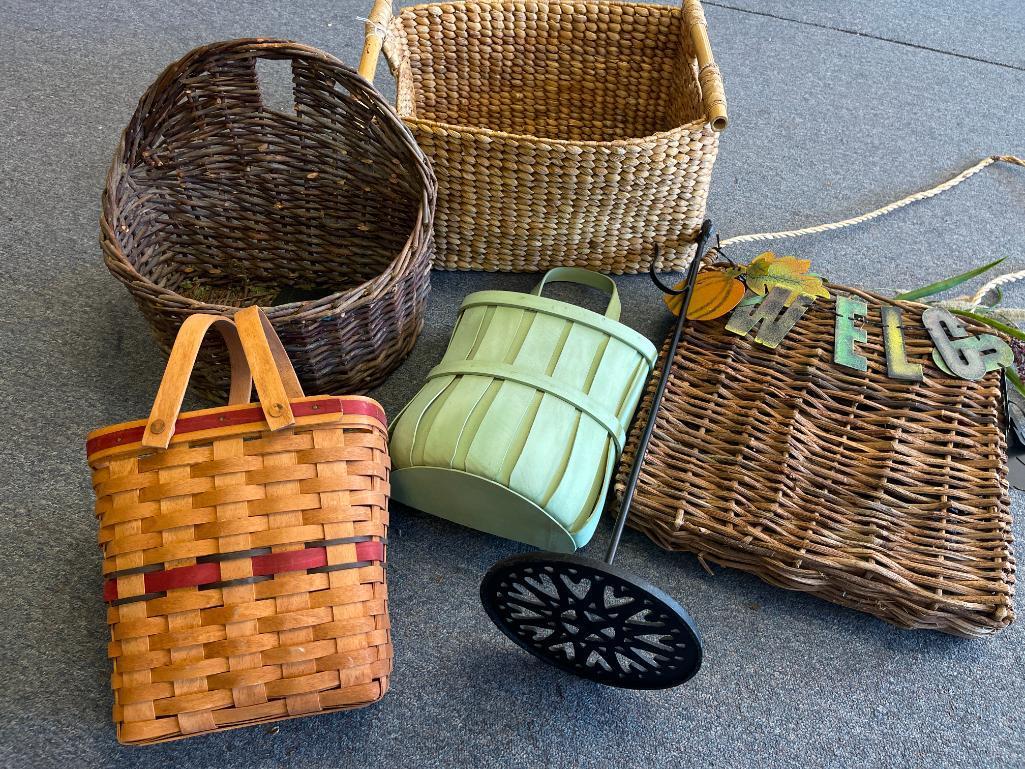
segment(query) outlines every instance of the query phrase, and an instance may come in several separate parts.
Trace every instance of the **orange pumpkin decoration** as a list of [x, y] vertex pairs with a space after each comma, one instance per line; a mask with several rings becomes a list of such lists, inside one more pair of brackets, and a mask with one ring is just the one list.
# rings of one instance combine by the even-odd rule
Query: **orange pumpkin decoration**
[[[741, 270], [733, 269], [725, 270], [706, 270], [698, 274], [687, 314], [689, 320], [704, 321], [721, 317], [736, 307], [744, 297], [746, 289], [744, 283], [737, 279]], [[683, 295], [667, 296], [663, 300], [673, 314], [678, 316], [683, 300]], [[685, 280], [677, 284], [673, 289], [681, 289], [685, 284]]]

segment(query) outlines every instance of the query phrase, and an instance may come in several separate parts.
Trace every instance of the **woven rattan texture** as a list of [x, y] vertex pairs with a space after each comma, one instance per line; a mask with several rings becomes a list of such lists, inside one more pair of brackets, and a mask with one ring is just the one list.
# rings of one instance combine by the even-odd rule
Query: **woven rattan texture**
[[[919, 321], [923, 305], [892, 301], [856, 289], [830, 287], [868, 300], [867, 342], [857, 346], [870, 366], [865, 374], [833, 364], [834, 302], [818, 299], [775, 351], [726, 331], [724, 319], [688, 325], [678, 351], [631, 511], [630, 523], [666, 549], [693, 552], [706, 561], [750, 572], [778, 587], [803, 591], [874, 615], [905, 628], [934, 629], [967, 637], [995, 633], [1013, 621], [1014, 560], [1006, 474], [1005, 430], [999, 373], [975, 382], [945, 376], [931, 361], [932, 343]], [[886, 303], [902, 306], [908, 359], [924, 364], [925, 382], [911, 383], [887, 378], [879, 306]], [[620, 490], [636, 449], [639, 429], [633, 429], [618, 479]], [[650, 407], [650, 387], [635, 424], [643, 425]], [[990, 331], [966, 324], [974, 334]]]
[[[138, 448], [92, 461], [105, 574], [130, 572], [116, 580], [120, 603], [108, 607], [113, 667], [114, 717], [122, 743], [150, 742], [274, 719], [363, 706], [379, 699], [387, 690], [392, 657], [383, 562], [323, 572], [292, 571], [253, 579], [252, 559], [234, 556], [261, 549], [279, 553], [300, 550], [311, 543], [358, 539], [381, 543], [387, 534], [388, 460], [386, 430], [376, 419], [357, 415], [339, 415], [333, 419], [270, 433], [256, 428], [228, 430], [233, 434], [190, 440], [177, 437], [169, 449], [155, 452]], [[239, 582], [225, 587], [183, 587], [146, 600], [130, 600], [146, 591], [144, 571], [185, 567], [218, 560], [222, 580]], [[354, 542], [326, 546], [328, 565], [359, 563]]]
[[663, 269], [683, 269], [693, 254], [693, 241], [703, 217], [719, 135], [707, 125], [689, 28], [705, 22], [697, 0], [688, 0], [687, 9], [619, 2], [531, 2], [488, 0], [405, 7], [390, 23], [384, 50], [398, 84], [398, 109], [434, 165], [440, 183], [436, 224], [437, 268], [539, 272], [555, 266], [575, 265], [614, 273], [632, 273], [647, 270], [654, 243], [662, 246]]
[[[188, 289], [256, 286], [331, 288], [335, 292], [320, 299], [265, 308], [309, 394], [363, 391], [380, 383], [411, 349], [421, 328], [433, 253], [432, 225], [435, 183], [429, 164], [394, 111], [356, 73], [317, 49], [280, 41], [239, 40], [200, 47], [169, 67], [144, 95], [123, 136], [108, 175], [101, 222], [101, 243], [107, 267], [131, 291], [166, 354], [184, 317], [197, 312], [231, 315], [236, 308], [206, 303], [185, 295]], [[291, 112], [266, 107], [256, 60], [276, 60], [291, 68]], [[214, 400], [225, 390], [227, 365], [223, 346], [214, 345], [202, 355], [193, 387]]]

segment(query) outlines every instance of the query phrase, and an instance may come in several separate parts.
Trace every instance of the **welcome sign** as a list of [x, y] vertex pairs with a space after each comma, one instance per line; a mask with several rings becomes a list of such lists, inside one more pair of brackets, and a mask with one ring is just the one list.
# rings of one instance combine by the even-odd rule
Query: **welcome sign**
[[[933, 362], [947, 374], [971, 381], [979, 380], [988, 372], [1013, 364], [1013, 352], [1006, 342], [992, 334], [972, 335], [948, 309], [934, 307], [925, 308], [918, 318], [905, 318], [904, 308], [880, 303], [879, 310], [882, 320], [882, 338], [885, 351], [888, 377], [919, 382], [924, 378], [922, 363], [908, 360], [904, 342], [903, 323], [921, 322], [934, 344]], [[777, 347], [817, 298], [803, 295], [792, 298], [790, 289], [776, 286], [763, 297], [751, 294], [733, 311], [726, 326], [727, 331], [743, 336], [755, 331], [754, 341], [770, 348]], [[835, 298], [834, 363], [859, 371], [867, 371], [867, 359], [858, 353], [858, 344], [866, 342], [869, 336], [860, 323], [868, 313], [868, 303], [860, 297], [838, 294]]]
[[[699, 274], [687, 312], [688, 319], [701, 321], [713, 319], [733, 310], [726, 325], [726, 331], [742, 336], [754, 333], [754, 342], [770, 348], [777, 347], [815, 301], [833, 300], [835, 309], [833, 359], [836, 364], [861, 372], [868, 371], [868, 361], [857, 349], [869, 339], [864, 322], [869, 312], [868, 301], [862, 296], [844, 293], [832, 296], [819, 276], [808, 273], [811, 261], [764, 252], [748, 265], [705, 271]], [[980, 380], [987, 372], [1005, 368], [1013, 363], [1013, 352], [1008, 344], [994, 334], [971, 335], [954, 314], [942, 307], [927, 307], [913, 316], [900, 305], [878, 302], [887, 374], [890, 378], [911, 381], [923, 381], [924, 371], [921, 361], [909, 360], [905, 344], [905, 323], [921, 323], [933, 344], [932, 360], [945, 374], [972, 381]], [[673, 313], [678, 315], [682, 301], [678, 296], [665, 300]]]

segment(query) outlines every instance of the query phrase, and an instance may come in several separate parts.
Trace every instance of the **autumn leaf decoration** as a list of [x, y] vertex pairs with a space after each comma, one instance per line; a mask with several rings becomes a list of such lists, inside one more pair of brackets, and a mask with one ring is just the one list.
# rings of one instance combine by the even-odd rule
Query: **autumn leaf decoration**
[[791, 290], [786, 302], [788, 306], [800, 296], [829, 298], [830, 294], [824, 285], [821, 277], [808, 273], [810, 266], [810, 260], [799, 259], [793, 256], [777, 256], [772, 252], [764, 252], [755, 258], [748, 266], [746, 272], [747, 288], [757, 295], [764, 295], [777, 286]]
[[[785, 303], [788, 307], [798, 296], [830, 298], [830, 294], [824, 285], [821, 277], [809, 273], [810, 261], [790, 256], [777, 257], [774, 252], [765, 252], [757, 256], [748, 266], [739, 265], [724, 269], [703, 270], [697, 277], [687, 316], [691, 320], [705, 321], [720, 317], [731, 311], [745, 298], [745, 285], [755, 295], [763, 296], [775, 287], [782, 287], [791, 290]], [[682, 295], [666, 295], [664, 301], [674, 315], [678, 315], [682, 304]], [[673, 287], [678, 290], [684, 288], [685, 280]]]

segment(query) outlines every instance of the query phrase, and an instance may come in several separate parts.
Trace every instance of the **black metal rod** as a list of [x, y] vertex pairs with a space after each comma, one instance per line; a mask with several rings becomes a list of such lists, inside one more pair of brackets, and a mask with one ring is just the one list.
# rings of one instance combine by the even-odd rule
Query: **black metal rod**
[[636, 452], [630, 475], [625, 488], [622, 504], [605, 560], [608, 565], [612, 563], [624, 530], [647, 449], [655, 426], [657, 415], [667, 384], [669, 376], [686, 321], [686, 317], [705, 247], [712, 231], [712, 222], [706, 219], [703, 223], [697, 242], [697, 249], [687, 272], [685, 288], [680, 290], [667, 289], [654, 275], [654, 259], [651, 268], [652, 278], [657, 286], [668, 294], [684, 294], [674, 333], [663, 363], [659, 381], [653, 396], [646, 425]]

